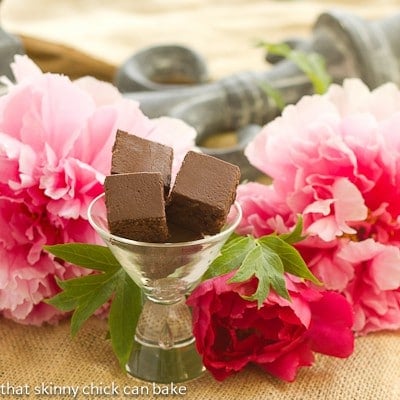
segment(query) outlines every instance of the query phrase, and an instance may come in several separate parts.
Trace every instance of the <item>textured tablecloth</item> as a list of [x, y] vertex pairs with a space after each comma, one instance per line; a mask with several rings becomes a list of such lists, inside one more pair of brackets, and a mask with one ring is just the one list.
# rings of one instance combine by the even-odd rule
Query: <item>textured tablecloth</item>
[[[135, 396], [123, 396], [123, 390], [132, 392], [142, 390], [143, 395], [138, 398], [161, 398], [153, 393], [153, 386], [126, 375], [120, 370], [109, 343], [106, 339], [107, 325], [105, 321], [92, 317], [74, 340], [70, 338], [68, 321], [54, 327], [25, 327], [6, 320], [0, 320], [0, 385], [9, 383], [15, 388], [26, 385], [30, 390], [33, 399], [35, 389], [42, 392], [44, 398], [49, 398], [50, 388], [63, 387], [67, 390], [78, 386], [79, 399], [106, 398], [111, 396], [89, 396], [88, 390], [94, 393], [114, 387], [120, 395], [113, 398], [135, 398]], [[269, 399], [278, 400], [348, 400], [400, 400], [400, 332], [372, 334], [357, 339], [355, 353], [346, 360], [323, 356], [318, 356], [314, 367], [302, 368], [295, 383], [286, 383], [273, 378], [254, 368], [250, 368], [222, 382], [217, 382], [207, 373], [195, 380], [177, 385], [185, 394], [172, 397], [197, 400]], [[58, 395], [50, 398], [69, 399], [73, 397]], [[143, 391], [147, 386], [149, 393]]]
[[[179, 43], [187, 45], [202, 53], [209, 66], [211, 79], [215, 79], [243, 70], [256, 70], [265, 68], [262, 51], [253, 45], [256, 39], [276, 41], [292, 36], [309, 36], [316, 17], [325, 9], [342, 8], [366, 18], [381, 18], [398, 10], [399, 1], [353, 1], [331, 2], [327, 1], [183, 0], [56, 0], [7, 0], [2, 2], [1, 17], [2, 27], [9, 31], [22, 36], [28, 52], [45, 70], [61, 72], [74, 76], [89, 74], [111, 81], [116, 68], [134, 52], [147, 45], [165, 43]], [[119, 368], [106, 337], [106, 322], [92, 317], [74, 341], [69, 334], [69, 324], [67, 320], [56, 326], [32, 327], [20, 325], [0, 318], [0, 397], [17, 398], [12, 392], [30, 393], [30, 398], [72, 398], [72, 391], [75, 387], [79, 398], [123, 398], [123, 390], [131, 391], [131, 395], [124, 397], [152, 398], [158, 389], [125, 375]], [[197, 380], [179, 385], [182, 395], [173, 396], [191, 399], [307, 399], [400, 400], [400, 332], [383, 332], [356, 339], [355, 354], [346, 360], [318, 356], [315, 366], [302, 369], [296, 381], [290, 384], [273, 379], [255, 368], [251, 368], [221, 383], [214, 381], [208, 373]], [[65, 395], [50, 394], [64, 389]], [[106, 395], [113, 390], [121, 395]], [[142, 396], [133, 394], [142, 391]], [[95, 396], [96, 391], [104, 396]]]

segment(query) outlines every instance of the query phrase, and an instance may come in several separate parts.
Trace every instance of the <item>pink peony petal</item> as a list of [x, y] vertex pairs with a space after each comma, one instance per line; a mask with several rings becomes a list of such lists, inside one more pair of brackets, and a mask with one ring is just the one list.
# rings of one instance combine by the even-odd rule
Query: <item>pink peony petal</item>
[[15, 61], [11, 65], [11, 69], [15, 78], [17, 82], [21, 82], [28, 79], [34, 79], [40, 77], [42, 73], [39, 67], [30, 59], [26, 55], [15, 55]]
[[384, 250], [379, 254], [372, 260], [370, 269], [371, 275], [376, 285], [379, 290], [395, 290], [400, 288], [400, 248], [393, 246], [385, 246]]
[[95, 102], [96, 106], [99, 107], [108, 105], [112, 105], [121, 100], [122, 96], [116, 87], [111, 84], [107, 82], [100, 81], [90, 76], [86, 76], [77, 79], [72, 83], [77, 86], [82, 90], [88, 93]]
[[[327, 242], [334, 240], [337, 237], [342, 235], [343, 231], [339, 229], [335, 217], [332, 215], [327, 217], [321, 218], [316, 221], [307, 227], [307, 233], [318, 236], [323, 240]], [[355, 234], [355, 231], [351, 232]]]
[[334, 204], [335, 214], [339, 230], [340, 228], [343, 233], [355, 233], [354, 229], [348, 226], [348, 222], [362, 221], [366, 219], [368, 212], [368, 210], [364, 203], [363, 197], [355, 185], [346, 179], [337, 179], [333, 185], [333, 195], [336, 200]]
[[324, 200], [319, 200], [314, 202], [306, 207], [303, 212], [306, 214], [311, 213], [317, 213], [321, 214], [325, 216], [329, 215], [331, 210], [331, 206], [334, 202], [334, 199], [326, 199]]
[[366, 239], [366, 240], [358, 242], [351, 241], [342, 246], [338, 253], [338, 257], [353, 263], [361, 263], [372, 259], [376, 257], [383, 250], [384, 246], [381, 244], [376, 242], [372, 239]]

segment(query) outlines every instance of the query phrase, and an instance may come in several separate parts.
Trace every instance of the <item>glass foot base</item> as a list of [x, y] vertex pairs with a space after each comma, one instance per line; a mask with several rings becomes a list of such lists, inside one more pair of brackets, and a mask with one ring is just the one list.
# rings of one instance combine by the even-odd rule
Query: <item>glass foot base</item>
[[158, 383], [162, 383], [181, 382], [193, 379], [199, 377], [205, 370], [200, 357], [196, 349], [194, 342], [185, 346], [168, 349], [164, 349], [152, 346], [148, 346], [135, 342], [129, 361], [126, 366], [127, 372], [133, 376], [142, 380]]

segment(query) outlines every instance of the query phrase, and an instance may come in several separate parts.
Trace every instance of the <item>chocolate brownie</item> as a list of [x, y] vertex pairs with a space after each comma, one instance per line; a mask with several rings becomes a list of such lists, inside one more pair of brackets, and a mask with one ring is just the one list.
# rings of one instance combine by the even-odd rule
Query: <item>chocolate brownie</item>
[[168, 221], [168, 229], [169, 233], [168, 242], [173, 243], [187, 242], [192, 241], [199, 240], [204, 238], [204, 235], [200, 232], [195, 232], [191, 230], [187, 229], [175, 224]]
[[168, 194], [170, 189], [171, 177], [171, 172], [173, 156], [173, 150], [171, 147], [136, 136], [118, 129], [112, 151], [111, 174], [146, 172], [157, 172], [161, 174], [163, 182], [165, 198]]
[[236, 191], [240, 178], [240, 171], [239, 167], [211, 156], [193, 151], [189, 151], [185, 157], [180, 170], [177, 175], [174, 186], [170, 194], [167, 205], [167, 219], [175, 224], [195, 232], [200, 232], [204, 234], [215, 234], [219, 232], [225, 223], [231, 206], [235, 199]]
[[141, 172], [137, 173], [118, 174], [107, 176], [104, 183], [107, 214], [109, 228], [111, 233], [118, 236], [138, 241], [151, 242], [165, 242], [168, 238], [168, 231], [165, 210], [165, 203], [163, 189], [163, 182], [160, 173]]

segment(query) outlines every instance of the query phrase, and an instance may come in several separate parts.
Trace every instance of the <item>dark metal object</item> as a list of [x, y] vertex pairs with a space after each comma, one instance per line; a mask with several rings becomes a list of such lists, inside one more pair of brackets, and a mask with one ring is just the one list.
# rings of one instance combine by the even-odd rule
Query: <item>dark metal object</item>
[[10, 65], [13, 60], [16, 54], [24, 54], [23, 46], [21, 40], [17, 37], [6, 32], [0, 26], [0, 76], [7, 76], [10, 80], [14, 79], [11, 70]]
[[[0, 76], [5, 76], [12, 81], [14, 78], [10, 65], [13, 61], [16, 54], [24, 54], [25, 52], [23, 47], [22, 42], [18, 37], [11, 34], [7, 32], [0, 27]], [[7, 91], [7, 87], [0, 83], [0, 95], [4, 95]], [[2, 1], [0, 0], [0, 6]]]
[[207, 66], [205, 60], [195, 51], [185, 46], [176, 44], [174, 45], [158, 45], [145, 48], [132, 55], [123, 65], [118, 71], [115, 80], [117, 86], [125, 91], [131, 91], [164, 90], [174, 88], [180, 88], [184, 85], [205, 84], [209, 79]]
[[[138, 100], [144, 113], [151, 117], [167, 115], [179, 118], [187, 122], [197, 130], [200, 144], [205, 136], [215, 133], [241, 129], [250, 124], [263, 125], [279, 114], [277, 107], [271, 102], [261, 85], [266, 83], [280, 92], [286, 104], [295, 103], [304, 95], [312, 93], [313, 89], [307, 77], [291, 61], [282, 60], [265, 72], [241, 72], [212, 83], [152, 92], [130, 92], [125, 95]], [[340, 83], [347, 77], [360, 77], [371, 89], [385, 82], [390, 81], [400, 84], [400, 14], [378, 21], [368, 22], [356, 16], [339, 11], [332, 11], [321, 14], [314, 25], [313, 36], [309, 41], [300, 41], [299, 50], [318, 52], [326, 59], [328, 71], [335, 82]], [[230, 148], [217, 151], [219, 156], [234, 162], [241, 157], [246, 141], [242, 141], [233, 152]], [[122, 92], [127, 89], [125, 85], [117, 85]], [[211, 149], [202, 149], [210, 154]]]
[[242, 179], [255, 180], [261, 173], [251, 165], [244, 154], [244, 150], [247, 145], [261, 129], [261, 125], [251, 124], [237, 130], [236, 134], [237, 138], [237, 144], [230, 147], [218, 148], [203, 148], [203, 151], [208, 154], [214, 156], [223, 160], [240, 166], [241, 174]]

